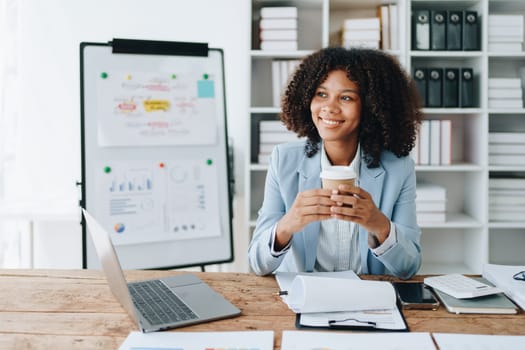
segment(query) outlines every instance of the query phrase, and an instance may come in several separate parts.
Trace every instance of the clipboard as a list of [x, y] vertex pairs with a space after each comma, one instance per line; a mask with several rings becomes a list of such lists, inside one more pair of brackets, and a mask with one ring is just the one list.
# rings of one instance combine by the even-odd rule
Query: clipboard
[[305, 325], [301, 323], [301, 313], [296, 314], [296, 318], [295, 325], [297, 329], [313, 329], [336, 330], [359, 331], [369, 331], [373, 332], [377, 331], [382, 332], [388, 331], [389, 332], [408, 332], [410, 331], [408, 326], [400, 304], [398, 299], [396, 303], [396, 311], [398, 312], [404, 326], [403, 328], [395, 328], [395, 329], [384, 327], [378, 327], [376, 322], [368, 321], [356, 321], [361, 324], [351, 325], [346, 325], [338, 324], [338, 322], [329, 322], [329, 326], [319, 326]]

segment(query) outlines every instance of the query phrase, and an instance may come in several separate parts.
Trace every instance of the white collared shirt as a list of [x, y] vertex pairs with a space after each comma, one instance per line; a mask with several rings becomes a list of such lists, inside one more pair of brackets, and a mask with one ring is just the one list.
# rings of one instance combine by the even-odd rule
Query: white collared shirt
[[[319, 240], [317, 250], [317, 256], [314, 268], [315, 271], [339, 271], [352, 270], [359, 274], [361, 271], [361, 260], [359, 250], [359, 242], [358, 225], [353, 222], [335, 219], [321, 221], [320, 226]], [[358, 148], [355, 157], [349, 165], [356, 173], [355, 183], [358, 187], [359, 180], [360, 146], [358, 144]], [[324, 170], [332, 166], [325, 151], [324, 143], [321, 152], [321, 170]]]

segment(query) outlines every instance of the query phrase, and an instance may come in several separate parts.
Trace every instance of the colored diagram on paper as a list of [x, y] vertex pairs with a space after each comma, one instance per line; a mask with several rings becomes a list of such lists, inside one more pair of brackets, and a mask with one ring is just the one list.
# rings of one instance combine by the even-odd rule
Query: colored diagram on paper
[[[199, 347], [200, 350], [263, 350], [263, 349], [256, 347], [209, 347], [201, 348]], [[157, 347], [131, 347], [130, 350], [191, 350], [195, 348], [193, 347], [190, 348], [174, 347], [167, 348], [163, 347], [161, 348]], [[322, 349], [325, 350], [330, 350], [328, 349]]]
[[221, 106], [217, 102], [216, 89], [214, 76], [202, 71], [178, 73], [159, 72], [155, 73], [114, 71], [102, 72], [97, 80], [98, 138], [100, 146], [145, 146], [168, 145], [209, 145], [217, 143], [217, 115], [223, 111], [218, 110]]
[[193, 160], [133, 161], [116, 161], [100, 164], [96, 179], [96, 185], [100, 193], [102, 205], [98, 214], [103, 224], [111, 233], [115, 245], [207, 237], [220, 235], [219, 200], [218, 188], [216, 181], [218, 174], [217, 166], [212, 159], [201, 158]]
[[[191, 350], [195, 348], [191, 347], [192, 348], [173, 347], [168, 348], [162, 347], [163, 348], [156, 347], [131, 347], [130, 350]], [[200, 348], [198, 349], [205, 350], [262, 350], [261, 348], [243, 347], [206, 347], [204, 348]]]
[[147, 334], [136, 332], [131, 332], [119, 348], [119, 350], [272, 350], [274, 347], [274, 336], [273, 331], [240, 331], [238, 332], [157, 332]]
[[168, 226], [166, 229], [172, 236], [180, 238], [193, 238], [197, 235], [201, 235], [210, 236], [218, 234], [220, 225], [218, 213], [219, 200], [218, 189], [215, 180], [218, 174], [216, 164], [209, 161], [188, 161], [184, 162], [175, 162], [167, 167], [166, 194], [166, 220]]

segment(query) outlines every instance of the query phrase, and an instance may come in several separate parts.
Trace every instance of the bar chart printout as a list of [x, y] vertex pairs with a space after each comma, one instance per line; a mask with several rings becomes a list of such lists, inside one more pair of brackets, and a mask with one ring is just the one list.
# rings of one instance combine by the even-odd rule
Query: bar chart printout
[[217, 350], [221, 349], [236, 350], [273, 350], [274, 346], [273, 344], [274, 335], [274, 331], [243, 331], [239, 332], [157, 332], [151, 333], [131, 332], [119, 348], [119, 350]]

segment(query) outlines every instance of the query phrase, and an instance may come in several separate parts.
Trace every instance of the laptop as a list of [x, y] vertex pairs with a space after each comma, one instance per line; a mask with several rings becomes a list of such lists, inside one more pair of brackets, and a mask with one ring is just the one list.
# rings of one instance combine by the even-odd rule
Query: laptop
[[199, 278], [192, 274], [186, 274], [157, 279], [127, 283], [112, 242], [108, 233], [86, 210], [82, 209], [93, 242], [111, 291], [130, 316], [135, 321], [142, 332], [153, 332], [221, 319], [239, 315], [241, 311]]

